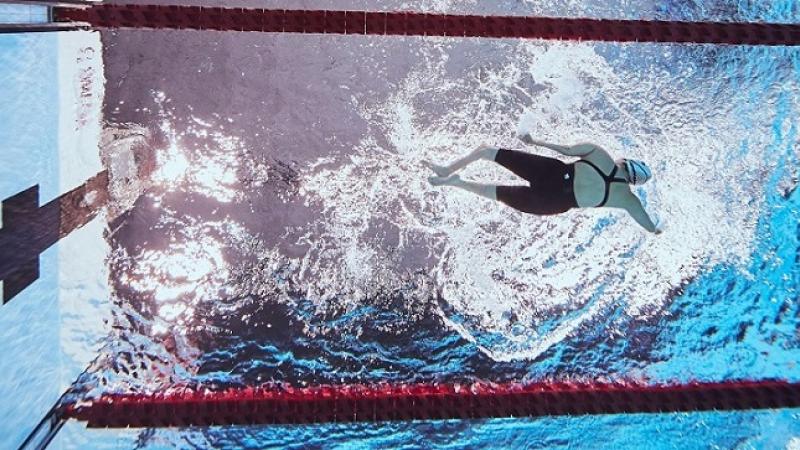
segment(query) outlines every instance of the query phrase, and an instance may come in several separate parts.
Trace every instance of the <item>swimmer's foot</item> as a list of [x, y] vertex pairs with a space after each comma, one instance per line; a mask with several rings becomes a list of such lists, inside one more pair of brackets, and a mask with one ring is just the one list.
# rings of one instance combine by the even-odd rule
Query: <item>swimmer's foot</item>
[[424, 159], [423, 164], [424, 165], [435, 173], [436, 173], [437, 177], [442, 177], [442, 178], [450, 176], [452, 172], [448, 167], [435, 164]]
[[461, 181], [459, 175], [454, 174], [449, 176], [444, 177], [440, 176], [433, 176], [428, 178], [429, 183], [434, 186], [450, 185], [454, 185]]

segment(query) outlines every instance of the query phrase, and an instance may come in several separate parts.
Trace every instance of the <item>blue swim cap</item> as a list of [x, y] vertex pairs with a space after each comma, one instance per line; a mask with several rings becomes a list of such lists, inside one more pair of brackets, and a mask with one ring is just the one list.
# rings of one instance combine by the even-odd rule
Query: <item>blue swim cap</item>
[[635, 185], [641, 185], [647, 182], [652, 177], [652, 173], [649, 167], [644, 162], [639, 160], [625, 159], [624, 161], [626, 169], [629, 175], [629, 183]]

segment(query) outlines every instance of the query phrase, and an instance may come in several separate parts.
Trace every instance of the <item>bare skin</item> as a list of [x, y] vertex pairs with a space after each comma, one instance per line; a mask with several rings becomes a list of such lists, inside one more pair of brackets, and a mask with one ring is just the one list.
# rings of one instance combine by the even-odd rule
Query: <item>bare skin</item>
[[[441, 166], [425, 161], [425, 165], [435, 172], [437, 176], [428, 178], [432, 185], [448, 185], [460, 188], [492, 200], [496, 200], [496, 185], [476, 183], [461, 179], [456, 173], [473, 162], [481, 160], [494, 161], [498, 148], [483, 145], [467, 155], [446, 166]], [[525, 143], [551, 149], [567, 156], [576, 157], [593, 163], [606, 174], [610, 173], [616, 164], [619, 174], [629, 180], [630, 176], [624, 164], [613, 159], [607, 151], [594, 144], [585, 143], [569, 146], [555, 144], [534, 140], [528, 133], [518, 137]], [[596, 207], [602, 202], [605, 192], [605, 181], [589, 164], [576, 164], [575, 168], [574, 181], [574, 191], [576, 202], [580, 208]], [[608, 198], [604, 207], [624, 209], [641, 226], [647, 230], [660, 235], [661, 229], [655, 225], [638, 198], [631, 190], [629, 184], [621, 183], [611, 183]]]

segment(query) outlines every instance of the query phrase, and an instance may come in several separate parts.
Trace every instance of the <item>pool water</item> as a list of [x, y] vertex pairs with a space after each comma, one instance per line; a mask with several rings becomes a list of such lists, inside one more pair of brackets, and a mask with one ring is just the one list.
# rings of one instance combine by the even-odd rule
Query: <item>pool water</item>
[[[139, 392], [193, 383], [219, 387], [276, 382], [290, 384], [577, 379], [669, 381], [800, 378], [800, 305], [797, 300], [800, 271], [797, 114], [800, 107], [800, 53], [792, 48], [463, 39], [254, 34], [178, 31], [115, 31], [58, 37], [0, 38], [10, 63], [4, 87], [18, 104], [48, 105], [58, 96], [61, 109], [26, 119], [28, 137], [49, 136], [38, 152], [10, 159], [2, 198], [42, 182], [43, 203], [104, 169], [109, 170], [111, 199], [99, 217], [43, 254], [43, 278], [3, 309], [1, 321], [41, 324], [42, 328], [9, 332], [53, 354], [44, 362], [27, 356], [19, 340], [4, 344], [19, 369], [37, 375], [47, 368], [60, 383], [33, 380], [29, 389], [10, 376], [1, 383], [8, 393], [24, 391], [32, 410], [3, 410], [10, 430], [22, 437], [63, 390], [72, 385], [71, 398], [89, 398], [107, 392]], [[69, 422], [52, 448], [559, 448], [563, 447], [796, 448], [800, 445], [798, 410], [335, 425], [153, 430], [88, 430]], [[615, 155], [645, 159], [657, 175], [636, 193], [665, 227], [662, 236], [648, 235], [628, 217], [612, 210], [578, 210], [547, 218], [528, 216], [456, 190], [429, 186], [421, 160], [450, 161], [482, 143], [523, 149], [514, 136], [519, 129], [550, 142], [596, 142]], [[434, 1], [331, 4], [319, 0], [305, 8], [404, 9], [465, 13], [711, 20], [798, 22], [800, 11], [791, 1], [757, 5], [727, 2], [614, 2], [599, 6], [574, 2], [464, 2]], [[463, 178], [514, 183], [514, 177], [486, 162], [466, 168]], [[48, 88], [29, 89], [23, 67], [44, 67], [57, 57], [59, 71], [36, 74]]]

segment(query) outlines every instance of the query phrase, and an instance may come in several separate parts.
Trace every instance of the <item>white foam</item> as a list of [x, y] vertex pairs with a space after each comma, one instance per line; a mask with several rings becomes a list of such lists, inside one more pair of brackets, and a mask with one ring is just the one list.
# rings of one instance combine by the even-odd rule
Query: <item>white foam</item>
[[[498, 360], [535, 358], [610, 307], [620, 305], [632, 316], [644, 318], [659, 311], [671, 289], [721, 261], [736, 264], [749, 258], [763, 187], [763, 169], [770, 162], [757, 152], [739, 153], [740, 142], [751, 133], [738, 124], [730, 110], [703, 112], [703, 98], [694, 98], [703, 87], [685, 93], [665, 79], [648, 84], [621, 78], [589, 44], [497, 43], [497, 54], [511, 53], [504, 66], [483, 68], [476, 79], [453, 79], [443, 70], [446, 53], [440, 41], [424, 41], [422, 62], [388, 98], [363, 107], [363, 116], [388, 137], [389, 147], [381, 148], [374, 136], [368, 136], [339, 167], [306, 171], [302, 191], [325, 210], [312, 248], [303, 264], [316, 276], [318, 292], [354, 288], [377, 275], [375, 265], [382, 248], [372, 244], [371, 224], [387, 221], [400, 227], [401, 239], [420, 233], [445, 246], [432, 273], [451, 308], [471, 320], [463, 324], [443, 314], [445, 323], [473, 342], [477, 332], [495, 332], [507, 337], [506, 341], [483, 350]], [[656, 171], [655, 180], [636, 192], [646, 200], [647, 208], [666, 224], [662, 236], [649, 234], [623, 213], [610, 210], [575, 210], [554, 217], [529, 216], [453, 188], [432, 188], [425, 180], [428, 175], [420, 160], [452, 161], [483, 141], [518, 148], [523, 145], [510, 139], [514, 129], [525, 129], [541, 140], [566, 143], [592, 141], [623, 157], [620, 135], [633, 143], [623, 156], [645, 159]], [[484, 162], [466, 169], [464, 178], [514, 183], [512, 176]], [[544, 337], [536, 331], [543, 322], [564, 316]], [[447, 101], [445, 113], [432, 119], [425, 109]], [[749, 136], [752, 146], [766, 145], [770, 136]], [[529, 91], [520, 84], [523, 77], [532, 77], [538, 89]], [[727, 134], [708, 136], [713, 129], [727, 129]], [[554, 157], [552, 152], [532, 148], [528, 150]], [[512, 313], [518, 318], [516, 325], [506, 318]], [[523, 334], [510, 330], [522, 324]], [[643, 111], [642, 102], [654, 102]]]

